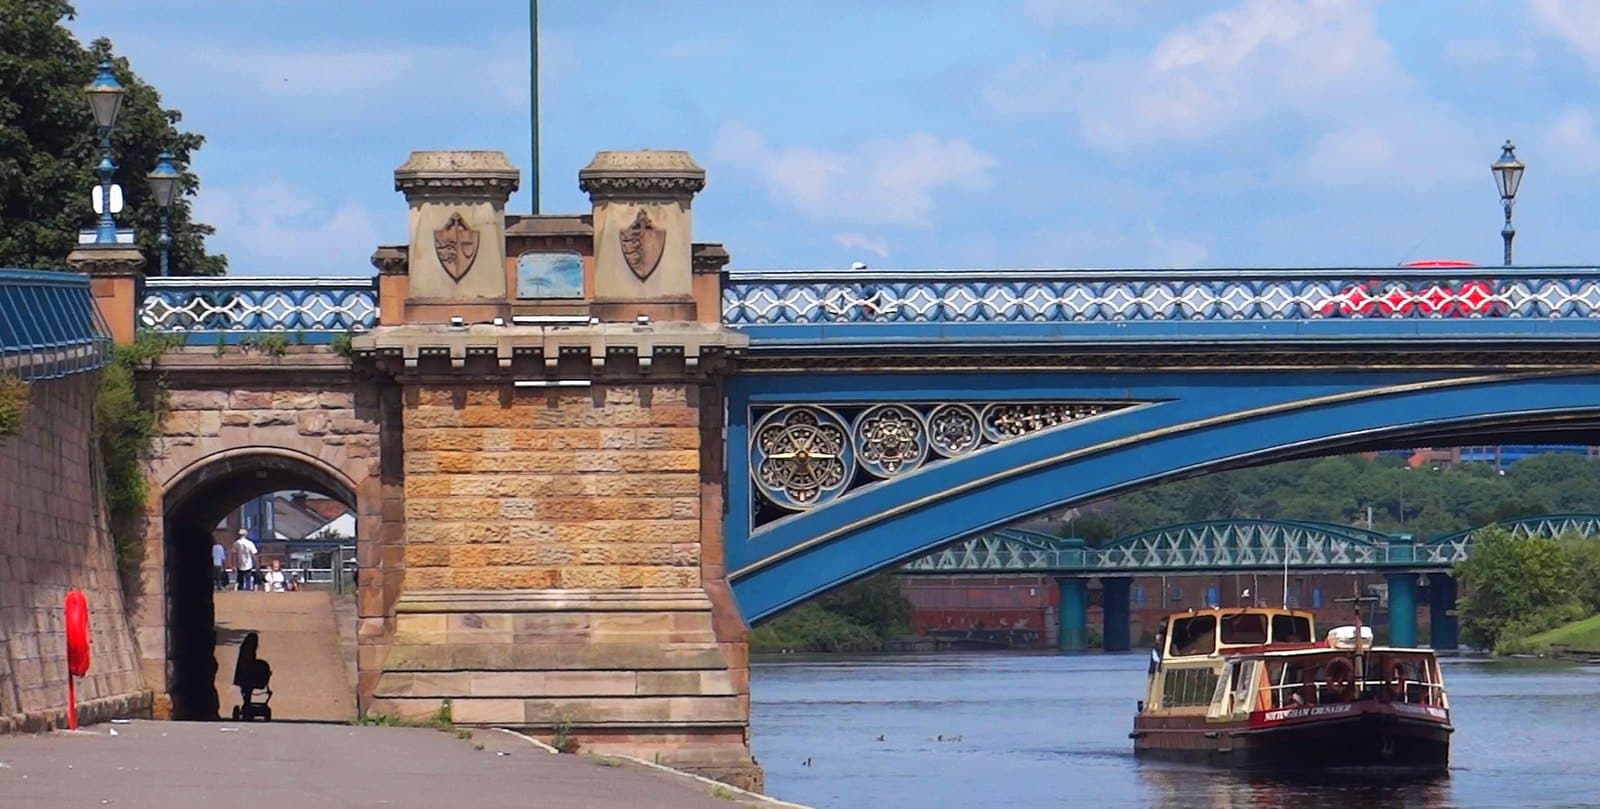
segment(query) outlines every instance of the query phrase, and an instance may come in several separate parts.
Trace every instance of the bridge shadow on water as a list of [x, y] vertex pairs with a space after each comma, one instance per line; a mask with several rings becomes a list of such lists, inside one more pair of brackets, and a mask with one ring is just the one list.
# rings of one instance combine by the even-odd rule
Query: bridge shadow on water
[[1316, 807], [1434, 807], [1453, 805], [1449, 775], [1411, 773], [1368, 769], [1296, 773], [1253, 773], [1163, 763], [1139, 762], [1138, 777], [1149, 788], [1156, 805], [1175, 807], [1211, 807], [1215, 809], [1273, 806]]

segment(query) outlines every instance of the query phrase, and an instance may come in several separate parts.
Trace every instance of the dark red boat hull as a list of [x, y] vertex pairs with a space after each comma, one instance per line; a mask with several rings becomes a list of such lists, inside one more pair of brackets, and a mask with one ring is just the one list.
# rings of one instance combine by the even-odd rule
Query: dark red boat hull
[[1310, 709], [1259, 712], [1247, 722], [1213, 723], [1198, 717], [1137, 717], [1134, 725], [1135, 752], [1139, 756], [1245, 769], [1285, 771], [1308, 771], [1353, 768], [1388, 768], [1419, 772], [1440, 772], [1448, 768], [1450, 737], [1453, 731], [1445, 711], [1414, 706], [1395, 706], [1378, 702], [1324, 707], [1325, 713], [1314, 713]]

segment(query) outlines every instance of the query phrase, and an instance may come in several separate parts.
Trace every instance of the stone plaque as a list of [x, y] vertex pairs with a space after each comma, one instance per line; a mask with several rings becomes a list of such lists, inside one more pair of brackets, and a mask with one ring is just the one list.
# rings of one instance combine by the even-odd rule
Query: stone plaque
[[518, 298], [582, 298], [584, 294], [584, 269], [582, 256], [575, 252], [526, 252], [518, 257], [516, 278]]

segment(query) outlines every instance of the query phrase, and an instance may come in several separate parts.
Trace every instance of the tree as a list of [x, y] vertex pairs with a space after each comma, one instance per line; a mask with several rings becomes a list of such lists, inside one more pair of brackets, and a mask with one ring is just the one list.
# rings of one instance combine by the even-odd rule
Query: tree
[[[112, 60], [114, 74], [127, 90], [112, 138], [113, 158], [126, 203], [118, 224], [134, 227], [138, 246], [155, 262], [160, 215], [146, 179], [162, 149], [169, 151], [184, 168], [205, 141], [201, 135], [177, 130], [182, 113], [161, 107], [159, 93], [133, 73], [126, 59], [113, 55], [111, 41], [100, 38], [84, 49], [61, 23], [76, 14], [68, 0], [0, 0], [0, 266], [61, 268], [77, 241], [78, 230], [94, 225], [90, 191], [98, 182], [93, 171], [100, 158], [99, 139], [82, 89], [95, 76], [100, 59]], [[199, 180], [185, 168], [180, 185], [182, 194], [168, 213], [174, 241], [169, 255], [172, 275], [216, 275], [226, 271], [226, 258], [206, 253], [204, 239], [215, 229], [192, 221], [188, 198], [198, 190]]]
[[1459, 610], [1462, 637], [1470, 644], [1479, 648], [1494, 648], [1506, 642], [1545, 630], [1580, 616], [1584, 612], [1577, 602], [1576, 579], [1572, 557], [1558, 543], [1536, 536], [1515, 536], [1505, 529], [1491, 528], [1479, 533], [1471, 556], [1455, 568], [1455, 574], [1465, 586], [1466, 593]]

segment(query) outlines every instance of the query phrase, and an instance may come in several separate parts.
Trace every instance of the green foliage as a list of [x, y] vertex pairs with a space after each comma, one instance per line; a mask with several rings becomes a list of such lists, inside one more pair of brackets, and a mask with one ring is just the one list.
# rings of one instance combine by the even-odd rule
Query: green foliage
[[258, 351], [269, 356], [280, 357], [286, 354], [289, 343], [288, 336], [282, 332], [266, 332], [250, 335], [242, 339], [239, 343], [241, 350], [248, 352], [253, 351]]
[[368, 714], [351, 721], [351, 725], [362, 726], [405, 727], [430, 728], [454, 733], [459, 738], [466, 739], [472, 737], [470, 732], [456, 728], [453, 722], [453, 712], [450, 700], [446, 699], [435, 713], [423, 719], [417, 719], [384, 714]]
[[136, 574], [143, 557], [142, 519], [148, 495], [148, 487], [140, 461], [148, 454], [165, 408], [165, 391], [158, 378], [148, 390], [140, 391], [135, 371], [148, 365], [179, 341], [172, 336], [142, 335], [135, 343], [115, 347], [112, 361], [103, 369], [95, 405], [95, 435], [105, 467], [110, 527], [117, 551], [119, 566], [124, 576], [130, 578]]
[[1600, 613], [1581, 620], [1573, 622], [1527, 637], [1523, 644], [1530, 651], [1559, 646], [1573, 649], [1589, 651], [1600, 651]]
[[335, 335], [331, 342], [331, 348], [336, 353], [347, 358], [353, 356], [353, 336], [348, 332]]
[[563, 714], [557, 716], [553, 728], [553, 735], [552, 746], [562, 753], [574, 754], [579, 750], [580, 746], [573, 733], [574, 728], [571, 720]]
[[901, 593], [898, 581], [888, 574], [879, 574], [789, 610], [752, 631], [749, 640], [751, 651], [759, 653], [800, 652], [854, 653], [881, 651], [887, 639], [907, 633], [914, 607]]
[[1420, 538], [1431, 538], [1520, 516], [1562, 512], [1600, 512], [1600, 462], [1575, 454], [1549, 454], [1521, 460], [1500, 474], [1488, 463], [1467, 463], [1452, 467], [1410, 467], [1394, 456], [1343, 456], [1291, 462], [1200, 477], [1118, 496], [1078, 509], [1075, 517], [1062, 521], [1056, 533], [1083, 538], [1093, 544], [1172, 524], [1211, 520], [1247, 518], [1313, 520], [1365, 525], [1370, 507], [1373, 529], [1387, 533], [1408, 532]]
[[1600, 542], [1592, 539], [1584, 539], [1575, 535], [1569, 535], [1558, 538], [1558, 544], [1572, 562], [1574, 578], [1574, 595], [1581, 606], [1589, 613], [1600, 613]]
[[1472, 555], [1454, 571], [1467, 590], [1459, 611], [1463, 640], [1476, 647], [1508, 651], [1510, 643], [1580, 617], [1583, 609], [1576, 595], [1575, 568], [1570, 554], [1559, 544], [1540, 537], [1516, 536], [1503, 529], [1489, 529], [1479, 534]]
[[21, 427], [30, 397], [30, 389], [26, 382], [10, 374], [0, 373], [0, 436], [15, 434]]
[[[154, 256], [160, 215], [146, 179], [162, 149], [172, 152], [180, 166], [187, 166], [205, 138], [176, 128], [182, 113], [161, 107], [159, 93], [133, 73], [127, 60], [113, 55], [110, 41], [98, 39], [85, 49], [62, 23], [76, 14], [67, 0], [0, 0], [0, 266], [59, 268], [75, 245], [78, 229], [94, 225], [90, 191], [98, 182], [93, 170], [100, 160], [99, 138], [82, 88], [95, 76], [99, 59], [111, 58], [116, 78], [127, 90], [112, 138], [113, 157], [126, 205], [118, 224], [134, 227], [139, 248]], [[199, 180], [185, 168], [180, 187], [183, 194], [172, 206], [169, 221], [172, 234], [171, 273], [177, 275], [216, 275], [226, 271], [226, 258], [206, 253], [203, 239], [215, 229], [192, 221], [188, 198], [198, 190]]]

